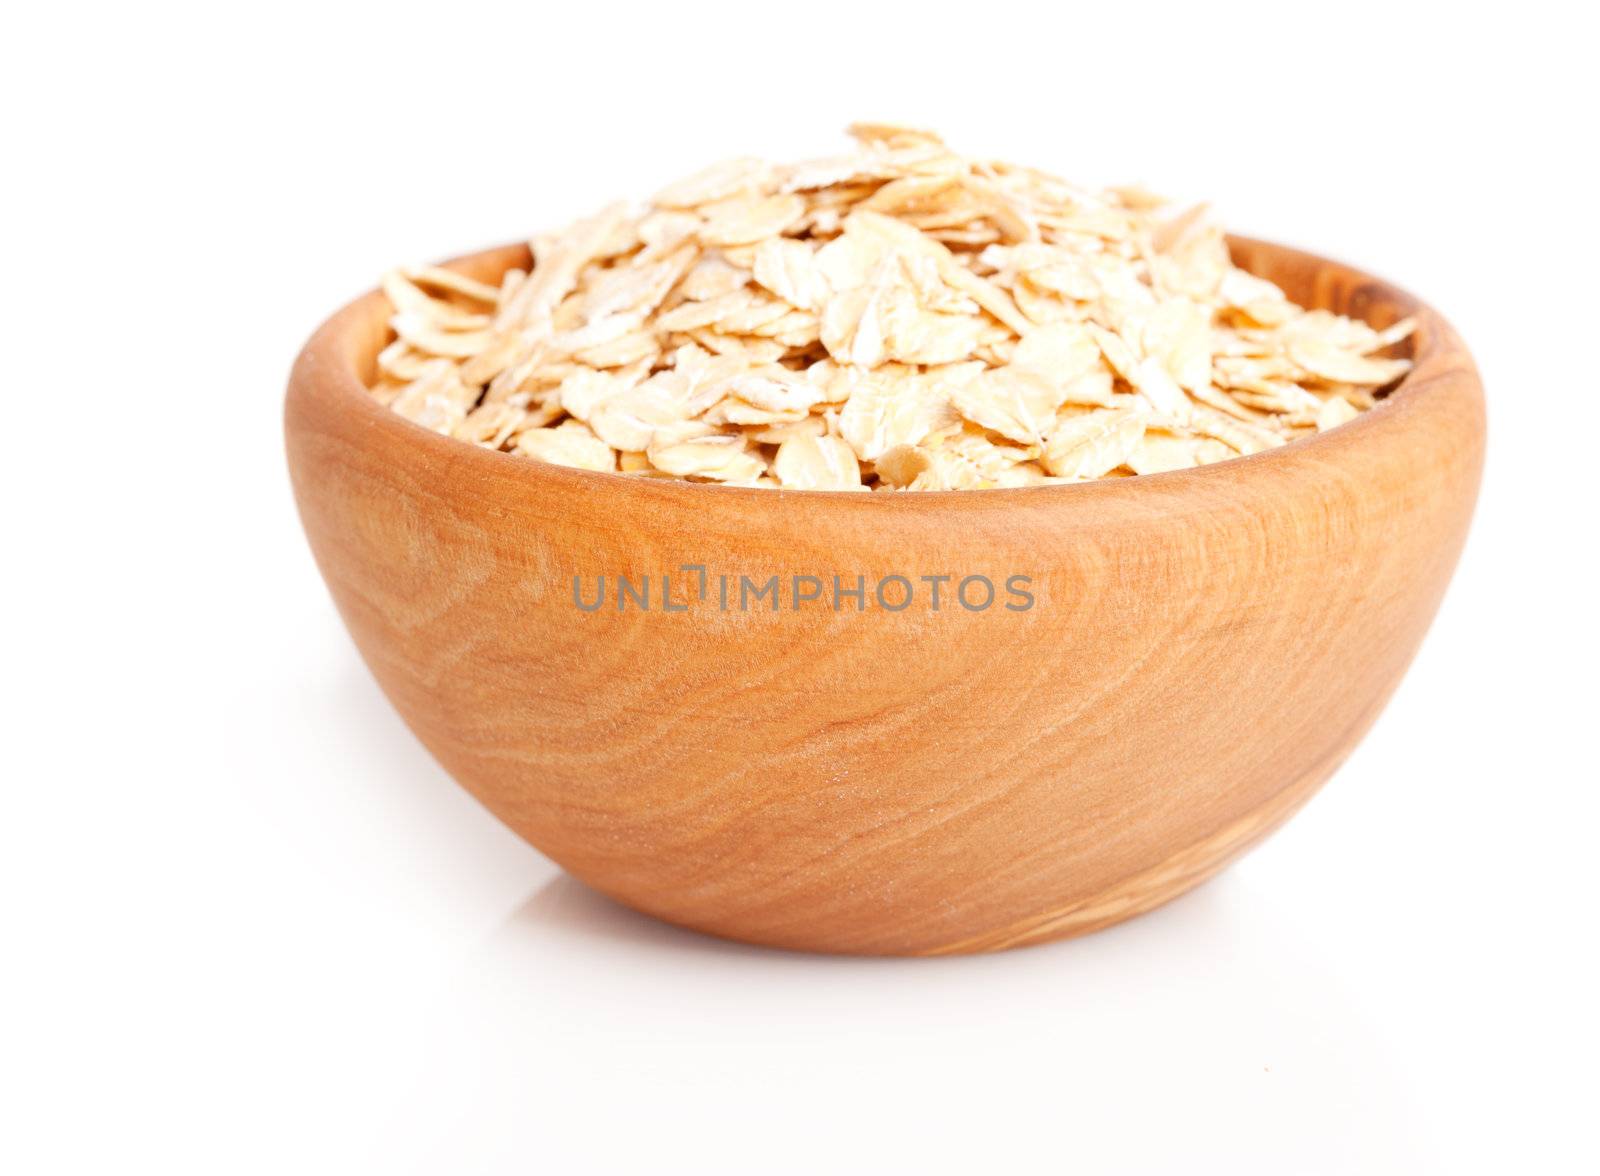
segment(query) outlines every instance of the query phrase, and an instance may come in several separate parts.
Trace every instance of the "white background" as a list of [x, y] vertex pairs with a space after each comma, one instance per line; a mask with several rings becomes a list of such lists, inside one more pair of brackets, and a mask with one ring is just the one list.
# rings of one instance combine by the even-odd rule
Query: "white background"
[[[1521, 3], [1484, 19], [1464, 5], [1171, 6], [760, 4], [718, 5], [32, 5], [8, 17], [3, 49], [6, 574], [6, 694], [0, 1167], [19, 1173], [1035, 1171], [1237, 1173], [1592, 1171], [1595, 1160], [1596, 531], [1597, 283], [1592, 38], [1549, 6]], [[737, 152], [790, 158], [830, 151], [855, 117], [937, 126], [960, 149], [1040, 164], [1092, 184], [1137, 180], [1179, 196], [1210, 197], [1229, 225], [1359, 263], [1415, 290], [1451, 316], [1477, 354], [1490, 394], [1492, 441], [1481, 509], [1455, 584], [1410, 676], [1367, 741], [1305, 813], [1226, 876], [1160, 912], [1087, 939], [986, 958], [915, 962], [812, 958], [741, 948], [657, 925], [589, 894], [500, 827], [432, 764], [377, 692], [335, 616], [299, 534], [280, 453], [280, 391], [295, 349], [321, 318], [396, 261], [430, 259], [521, 236]]]

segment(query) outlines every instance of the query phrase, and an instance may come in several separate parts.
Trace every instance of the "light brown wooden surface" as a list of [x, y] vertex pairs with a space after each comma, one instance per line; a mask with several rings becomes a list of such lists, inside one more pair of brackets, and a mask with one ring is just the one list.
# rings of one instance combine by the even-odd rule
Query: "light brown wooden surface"
[[[934, 954], [1007, 948], [1089, 931], [1149, 909], [1196, 885], [1295, 812], [1355, 746], [1396, 686], [1434, 614], [1466, 534], [1479, 480], [1485, 432], [1480, 384], [1463, 344], [1444, 321], [1403, 292], [1348, 268], [1265, 243], [1235, 239], [1235, 258], [1301, 300], [1386, 324], [1407, 312], [1420, 315], [1413, 375], [1378, 409], [1309, 442], [1203, 469], [1073, 486], [895, 495], [758, 490], [639, 480], [548, 466], [433, 435], [374, 404], [360, 386], [385, 338], [385, 303], [372, 294], [342, 311], [311, 339], [293, 371], [285, 414], [289, 461], [302, 522], [340, 613], [382, 688], [440, 764], [505, 822], [581, 880], [641, 911], [722, 936], [794, 948], [854, 953]], [[726, 613], [696, 600], [686, 612], [575, 608], [572, 578], [660, 576], [686, 564], [753, 576], [1030, 575], [1036, 604], [1028, 611], [790, 609]], [[528, 260], [520, 245], [457, 263], [481, 278]]]

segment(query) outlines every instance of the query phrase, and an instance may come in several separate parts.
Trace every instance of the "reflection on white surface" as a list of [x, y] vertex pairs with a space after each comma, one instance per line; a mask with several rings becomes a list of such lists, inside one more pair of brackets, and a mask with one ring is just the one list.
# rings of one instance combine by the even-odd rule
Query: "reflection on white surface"
[[426, 1013], [429, 1045], [386, 1147], [413, 1158], [417, 1170], [494, 1169], [536, 1156], [555, 1170], [578, 1171], [636, 1151], [636, 1137], [648, 1137], [667, 1170], [748, 1163], [769, 1171], [816, 1171], [847, 1155], [852, 1163], [884, 1165], [913, 1154], [976, 1164], [1039, 1162], [1047, 1152], [1098, 1172], [1179, 1171], [1203, 1155], [1250, 1171], [1359, 1171], [1362, 1156], [1406, 1157], [1412, 1150], [1405, 1104], [1382, 1049], [1322, 958], [1294, 927], [1228, 876], [1146, 917], [1087, 938], [994, 956], [928, 960], [868, 960], [798, 955], [720, 941], [656, 922], [558, 875], [541, 885], [460, 967]]

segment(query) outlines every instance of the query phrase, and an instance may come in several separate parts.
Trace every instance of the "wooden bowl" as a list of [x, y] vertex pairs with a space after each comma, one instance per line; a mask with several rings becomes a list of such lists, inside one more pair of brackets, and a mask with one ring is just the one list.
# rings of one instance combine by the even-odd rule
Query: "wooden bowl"
[[[582, 881], [628, 905], [677, 924], [752, 943], [843, 953], [927, 955], [1003, 949], [1088, 932], [1150, 909], [1195, 886], [1297, 811], [1355, 746], [1396, 686], [1435, 612], [1465, 538], [1479, 482], [1485, 435], [1481, 385], [1460, 339], [1440, 317], [1405, 292], [1342, 265], [1267, 243], [1235, 239], [1235, 258], [1300, 301], [1384, 324], [1416, 314], [1415, 371], [1378, 407], [1339, 429], [1274, 451], [1190, 471], [1066, 486], [911, 494], [853, 494], [728, 488], [577, 471], [478, 448], [425, 431], [374, 403], [362, 389], [386, 336], [386, 302], [372, 293], [339, 312], [310, 340], [292, 372], [285, 413], [289, 463], [305, 533], [340, 612], [379, 684], [438, 762], [504, 822]], [[879, 608], [873, 589], [885, 577], [950, 576], [941, 607]], [[651, 581], [651, 608], [584, 610], [600, 577]], [[530, 260], [520, 245], [464, 258], [455, 267], [485, 280]], [[782, 608], [737, 608], [739, 575], [760, 586], [774, 573], [784, 579]], [[987, 576], [998, 591], [992, 607], [972, 612], [950, 595], [965, 576]], [[831, 576], [866, 577], [868, 609], [832, 608]], [[829, 586], [822, 602], [791, 607], [790, 577], [815, 576]], [[1005, 590], [1006, 578], [1030, 576], [1031, 609]], [[720, 574], [735, 576], [730, 609], [718, 607]], [[662, 573], [681, 612], [660, 608]]]

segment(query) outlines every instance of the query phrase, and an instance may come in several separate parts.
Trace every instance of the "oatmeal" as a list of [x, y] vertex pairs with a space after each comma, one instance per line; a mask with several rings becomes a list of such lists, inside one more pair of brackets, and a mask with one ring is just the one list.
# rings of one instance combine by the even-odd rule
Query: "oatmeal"
[[1381, 331], [1349, 318], [1296, 306], [1274, 285], [1232, 265], [1221, 230], [1198, 207], [1178, 212], [1140, 189], [1085, 190], [1031, 168], [958, 156], [931, 132], [858, 124], [852, 153], [785, 166], [744, 158], [717, 164], [666, 187], [641, 209], [617, 203], [559, 233], [534, 238], [532, 271], [513, 270], [492, 286], [432, 266], [397, 270], [384, 279], [395, 340], [381, 353], [372, 394], [398, 414], [439, 433], [534, 460], [620, 474], [811, 490], [932, 490], [1012, 487], [1160, 473], [1254, 453], [1348, 422], [1409, 369], [1408, 361], [1382, 355], [1412, 331], [1409, 319]]

